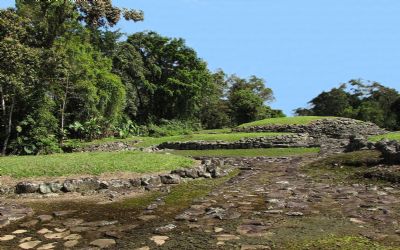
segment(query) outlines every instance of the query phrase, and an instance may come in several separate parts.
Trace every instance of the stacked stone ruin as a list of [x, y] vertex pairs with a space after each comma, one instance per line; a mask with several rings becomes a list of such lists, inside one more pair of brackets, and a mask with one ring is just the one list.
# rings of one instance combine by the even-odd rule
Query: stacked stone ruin
[[341, 152], [345, 151], [351, 138], [361, 138], [365, 139], [370, 136], [383, 134], [388, 132], [372, 123], [346, 118], [336, 118], [334, 119], [324, 119], [318, 120], [306, 125], [278, 125], [274, 124], [261, 126], [245, 127], [241, 127], [233, 129], [234, 132], [274, 132], [293, 133], [284, 135], [264, 137], [248, 138], [233, 142], [215, 141], [168, 142], [159, 145], [158, 148], [163, 149], [186, 150], [202, 150], [225, 149], [239, 149], [262, 148], [296, 148], [303, 147], [307, 148], [314, 147], [320, 147], [323, 152]]

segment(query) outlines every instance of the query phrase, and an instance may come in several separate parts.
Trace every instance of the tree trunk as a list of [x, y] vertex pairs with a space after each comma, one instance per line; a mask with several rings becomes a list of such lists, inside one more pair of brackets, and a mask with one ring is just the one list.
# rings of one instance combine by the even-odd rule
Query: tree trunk
[[3, 91], [3, 87], [1, 86], [0, 86], [0, 91], [1, 105], [3, 118], [5, 119], [6, 114], [5, 99]]
[[8, 118], [8, 123], [6, 127], [5, 125], [5, 138], [3, 143], [2, 154], [4, 156], [6, 155], [9, 139], [11, 134], [12, 126], [12, 122], [13, 114], [15, 103], [15, 91], [12, 98], [12, 99], [10, 108]]
[[61, 110], [61, 132], [61, 137], [59, 142], [61, 147], [62, 146], [63, 146], [64, 137], [65, 119], [65, 112], [68, 95], [69, 85], [69, 79], [67, 76], [65, 91], [62, 101]]

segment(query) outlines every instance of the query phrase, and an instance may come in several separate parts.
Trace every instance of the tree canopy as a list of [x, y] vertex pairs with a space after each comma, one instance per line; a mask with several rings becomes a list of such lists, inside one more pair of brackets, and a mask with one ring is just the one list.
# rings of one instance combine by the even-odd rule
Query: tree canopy
[[380, 126], [394, 130], [400, 129], [400, 122], [399, 101], [400, 95], [397, 90], [383, 86], [383, 85], [377, 82], [366, 82], [360, 79], [351, 80], [347, 83], [342, 85], [338, 88], [334, 88], [327, 92], [323, 92], [309, 102], [312, 107], [308, 109], [300, 108], [294, 111], [298, 115], [340, 116], [346, 117], [373, 122]]
[[87, 140], [110, 136], [124, 136], [137, 133], [139, 126], [144, 134], [159, 125], [213, 128], [227, 127], [265, 117], [283, 115], [281, 111], [271, 109], [265, 104], [273, 99], [272, 90], [264, 86], [265, 81], [254, 76], [248, 79], [243, 79], [233, 75], [228, 77], [222, 70], [211, 72], [204, 60], [199, 57], [194, 49], [190, 48], [182, 38], [169, 38], [152, 31], [130, 34], [125, 37], [121, 32], [113, 27], [123, 18], [134, 21], [141, 21], [145, 18], [142, 11], [115, 7], [110, 0], [78, 1], [16, 0], [16, 8], [0, 9], [0, 137], [2, 154], [40, 154], [60, 151], [65, 139], [72, 138]]

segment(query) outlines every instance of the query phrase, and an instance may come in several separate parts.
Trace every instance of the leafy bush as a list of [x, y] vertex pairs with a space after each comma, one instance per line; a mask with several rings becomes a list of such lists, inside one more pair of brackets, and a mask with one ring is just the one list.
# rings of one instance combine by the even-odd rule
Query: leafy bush
[[172, 136], [176, 135], [189, 134], [193, 132], [193, 131], [197, 131], [201, 130], [201, 125], [197, 122], [190, 121], [168, 120], [161, 120], [160, 124], [158, 125], [150, 124], [148, 127], [148, 135], [151, 136], [155, 137]]
[[92, 118], [87, 121], [83, 123], [78, 122], [80, 121], [75, 121], [74, 123], [69, 126], [70, 132], [71, 133], [73, 137], [82, 138], [89, 141], [103, 137], [106, 133], [109, 127], [107, 123], [104, 119], [100, 117], [101, 118]]
[[130, 136], [140, 136], [141, 134], [141, 130], [140, 126], [136, 125], [133, 121], [129, 120], [126, 120], [128, 121], [122, 123], [118, 126], [114, 128], [116, 136], [123, 139], [127, 138]]
[[[47, 121], [50, 123], [44, 124], [35, 120], [30, 116], [25, 120], [23, 121], [16, 127], [16, 139], [11, 142], [10, 147], [13, 149], [10, 154], [27, 155], [47, 154], [54, 153], [60, 153], [61, 151], [57, 140], [57, 136], [50, 131], [55, 130], [55, 128], [48, 124], [53, 124], [55, 123], [50, 118], [42, 119]], [[45, 114], [44, 112], [41, 114]]]

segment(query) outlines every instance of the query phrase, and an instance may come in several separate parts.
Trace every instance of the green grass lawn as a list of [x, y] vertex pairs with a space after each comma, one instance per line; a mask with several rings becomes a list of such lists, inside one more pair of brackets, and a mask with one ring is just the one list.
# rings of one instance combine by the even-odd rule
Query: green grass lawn
[[369, 141], [374, 142], [375, 142], [379, 141], [383, 139], [394, 140], [400, 141], [400, 130], [399, 132], [395, 132], [382, 135], [378, 135], [370, 137], [369, 136]]
[[[65, 144], [70, 145], [74, 147], [82, 147], [90, 145], [95, 145], [110, 142], [119, 142], [117, 141], [126, 142], [131, 142], [136, 140], [141, 141], [134, 146], [140, 147], [147, 147], [160, 144], [164, 142], [168, 142], [183, 141], [181, 142], [190, 141], [202, 140], [207, 141], [214, 141], [218, 140], [227, 141], [236, 141], [245, 138], [265, 137], [272, 136], [285, 135], [290, 133], [276, 133], [272, 132], [254, 133], [216, 133], [215, 131], [207, 133], [203, 131], [203, 133], [195, 134], [183, 135], [160, 137], [134, 137], [126, 139], [107, 138], [90, 142], [86, 142], [70, 141]], [[226, 130], [218, 130], [221, 131], [226, 132]]]
[[306, 125], [314, 121], [324, 119], [333, 119], [336, 117], [318, 116], [298, 116], [294, 117], [273, 118], [271, 118], [265, 119], [252, 122], [243, 124], [238, 127], [247, 127], [258, 126], [275, 124], [278, 125], [286, 125], [291, 124], [302, 125]]
[[321, 150], [318, 148], [270, 148], [268, 149], [234, 149], [202, 150], [176, 150], [172, 151], [172, 154], [180, 155], [185, 156], [213, 156], [234, 157], [256, 157], [260, 156], [275, 157], [287, 156], [317, 153]]
[[150, 173], [154, 172], [167, 171], [184, 167], [191, 167], [195, 162], [189, 158], [177, 155], [155, 154], [136, 151], [128, 151], [126, 152], [107, 152], [85, 153], [58, 154], [42, 156], [20, 156], [0, 157], [0, 176], [10, 176], [15, 178], [28, 177], [53, 176], [64, 176], [82, 174], [98, 175], [102, 173], [124, 172], [145, 173]]
[[203, 130], [192, 132], [195, 134], [218, 134], [225, 133], [229, 133], [233, 130], [230, 128], [224, 128], [220, 129], [213, 129]]

